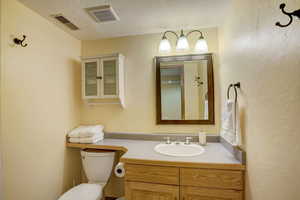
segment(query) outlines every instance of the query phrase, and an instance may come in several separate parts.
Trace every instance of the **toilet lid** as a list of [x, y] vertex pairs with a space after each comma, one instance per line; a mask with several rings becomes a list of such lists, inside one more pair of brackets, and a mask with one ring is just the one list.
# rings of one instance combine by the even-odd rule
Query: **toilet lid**
[[81, 184], [75, 187], [74, 187], [62, 195], [58, 200], [99, 200], [102, 196], [102, 186], [97, 184]]

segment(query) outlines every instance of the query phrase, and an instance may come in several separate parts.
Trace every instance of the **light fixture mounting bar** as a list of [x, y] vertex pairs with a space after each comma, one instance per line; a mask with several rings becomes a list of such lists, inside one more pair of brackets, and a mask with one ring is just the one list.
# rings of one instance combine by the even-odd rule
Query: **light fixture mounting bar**
[[166, 31], [163, 33], [163, 39], [167, 38], [166, 37], [166, 34], [169, 33], [171, 33], [175, 35], [178, 40], [179, 37], [176, 32], [172, 31], [168, 31], [170, 30]]
[[189, 32], [188, 32], [186, 36], [187, 37], [191, 34], [195, 32], [201, 33], [200, 34], [200, 38], [203, 39], [204, 38], [203, 33], [199, 30], [193, 30]]

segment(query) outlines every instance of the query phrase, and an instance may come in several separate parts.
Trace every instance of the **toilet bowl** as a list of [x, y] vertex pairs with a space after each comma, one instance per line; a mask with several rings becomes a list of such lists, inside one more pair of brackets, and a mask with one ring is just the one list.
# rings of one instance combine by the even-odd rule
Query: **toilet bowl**
[[79, 185], [74, 187], [69, 190], [60, 197], [59, 200], [100, 200], [102, 196], [102, 186], [101, 186], [97, 184], [81, 184]]
[[82, 150], [81, 153], [81, 157], [84, 170], [88, 180], [88, 183], [81, 184], [72, 188], [61, 196], [58, 200], [101, 200], [103, 192], [102, 191], [108, 180], [110, 176], [113, 167], [114, 157], [115, 153], [110, 151], [94, 150]]

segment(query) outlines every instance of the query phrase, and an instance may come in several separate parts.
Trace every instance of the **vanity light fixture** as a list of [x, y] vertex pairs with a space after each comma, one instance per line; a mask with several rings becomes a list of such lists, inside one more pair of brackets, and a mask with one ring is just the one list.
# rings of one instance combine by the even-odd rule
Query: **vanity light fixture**
[[169, 41], [166, 37], [165, 35], [164, 35], [160, 43], [159, 47], [159, 51], [162, 52], [170, 52], [171, 48], [171, 45]]
[[207, 52], [208, 50], [208, 46], [206, 40], [205, 40], [202, 32], [198, 30], [194, 30], [189, 32], [185, 35], [183, 31], [182, 29], [179, 37], [176, 32], [172, 31], [168, 31], [164, 32], [162, 39], [160, 42], [159, 48], [159, 52], [164, 53], [166, 53], [171, 51], [171, 46], [170, 42], [166, 36], [167, 33], [171, 33], [175, 35], [177, 40], [176, 45], [176, 50], [179, 51], [184, 51], [189, 50], [190, 46], [189, 48], [188, 36], [192, 33], [194, 33], [196, 32], [200, 34], [200, 36], [194, 48], [194, 51], [197, 52]]
[[189, 44], [186, 36], [184, 34], [182, 29], [181, 32], [180, 36], [177, 41], [176, 48], [177, 51], [182, 51], [189, 50]]

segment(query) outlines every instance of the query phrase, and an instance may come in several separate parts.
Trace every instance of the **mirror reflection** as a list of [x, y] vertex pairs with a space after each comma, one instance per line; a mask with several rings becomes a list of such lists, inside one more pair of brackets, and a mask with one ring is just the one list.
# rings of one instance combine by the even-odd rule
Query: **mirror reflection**
[[209, 120], [208, 103], [208, 87], [207, 80], [208, 76], [207, 71], [207, 60], [198, 60], [194, 61], [188, 61], [166, 62], [160, 62], [161, 98], [161, 109], [162, 120]]
[[172, 56], [163, 56], [155, 58], [156, 66], [156, 101], [157, 99], [156, 110], [157, 124], [215, 124], [214, 101], [214, 91], [213, 68], [212, 54], [208, 53], [206, 54], [196, 54]]

